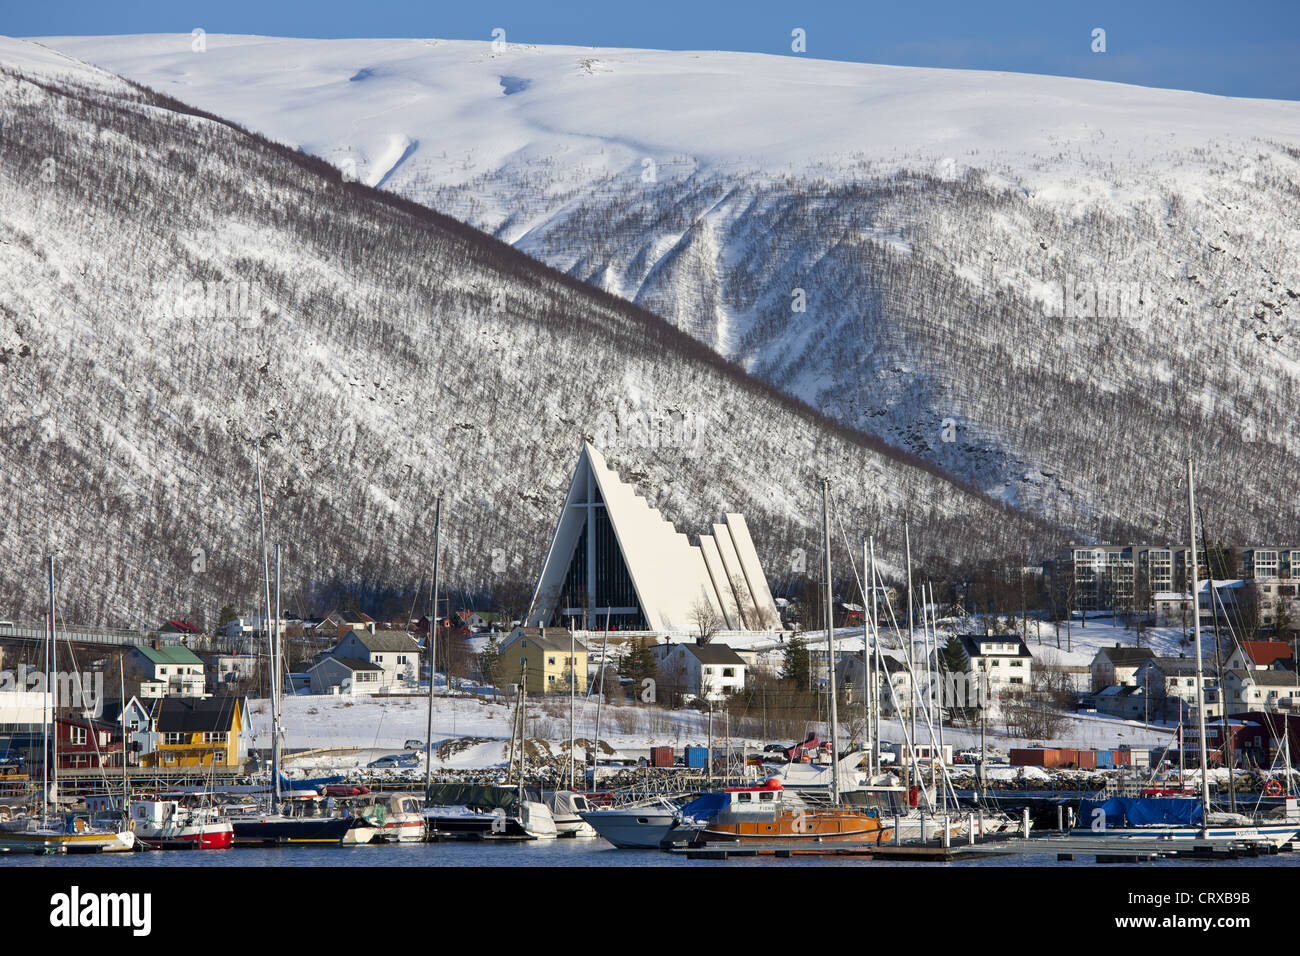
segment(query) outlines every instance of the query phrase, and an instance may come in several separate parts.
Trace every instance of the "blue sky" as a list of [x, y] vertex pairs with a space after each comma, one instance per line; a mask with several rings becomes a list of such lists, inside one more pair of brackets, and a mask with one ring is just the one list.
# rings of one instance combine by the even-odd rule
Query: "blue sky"
[[[0, 33], [18, 36], [184, 32], [200, 27], [210, 32], [312, 37], [438, 37], [491, 40], [493, 28], [505, 29], [508, 42], [675, 49], [735, 50], [791, 55], [791, 30], [806, 31], [806, 56], [865, 62], [1067, 75], [1236, 96], [1300, 99], [1300, 0], [1216, 0], [1089, 0], [982, 0], [906, 2], [887, 0], [824, 3], [726, 2], [699, 0], [617, 0], [549, 3], [523, 0], [446, 3], [409, 0], [323, 0], [277, 3], [267, 0], [105, 2], [101, 0], [0, 0]], [[1105, 52], [1092, 52], [1094, 29], [1105, 30]]]

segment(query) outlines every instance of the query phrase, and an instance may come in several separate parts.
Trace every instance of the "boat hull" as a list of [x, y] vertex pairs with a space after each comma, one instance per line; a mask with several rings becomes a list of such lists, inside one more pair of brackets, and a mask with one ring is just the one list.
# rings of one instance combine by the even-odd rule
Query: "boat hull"
[[168, 850], [227, 849], [233, 845], [233, 827], [229, 822], [174, 828], [168, 830], [136, 827], [136, 838], [140, 845], [148, 849]]
[[658, 810], [594, 810], [578, 814], [599, 836], [619, 849], [659, 849], [662, 842], [677, 825], [678, 817], [670, 812]]
[[234, 846], [334, 845], [341, 845], [354, 821], [344, 818], [284, 818], [264, 817], [253, 819], [231, 821]]

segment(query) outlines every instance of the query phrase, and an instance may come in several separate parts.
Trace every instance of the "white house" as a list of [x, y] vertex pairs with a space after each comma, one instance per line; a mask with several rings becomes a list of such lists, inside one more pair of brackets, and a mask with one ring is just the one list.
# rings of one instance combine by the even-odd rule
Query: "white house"
[[[1195, 660], [1184, 657], [1152, 657], [1142, 663], [1135, 672], [1134, 685], [1150, 695], [1150, 714], [1152, 719], [1176, 721], [1181, 718], [1186, 722], [1194, 715], [1197, 701]], [[1214, 717], [1219, 715], [1217, 687], [1212, 679], [1205, 679], [1206, 717]]]
[[[1008, 695], [1028, 692], [1032, 686], [1033, 657], [1023, 641], [1019, 636], [990, 634], [980, 635], [957, 635], [967, 660], [966, 676], [967, 700], [954, 702], [957, 706], [976, 707], [984, 703], [995, 711], [1000, 701]], [[987, 701], [972, 692], [981, 689], [987, 696]]]
[[129, 657], [132, 668], [143, 675], [140, 691], [141, 698], [176, 697], [202, 697], [206, 695], [206, 680], [204, 663], [194, 652], [181, 645], [168, 645], [157, 647], [132, 647]]
[[309, 689], [314, 694], [338, 694], [354, 696], [369, 696], [379, 693], [385, 687], [383, 680], [385, 673], [381, 666], [360, 659], [327, 655], [307, 670]]
[[373, 633], [366, 630], [350, 630], [343, 636], [330, 652], [331, 657], [342, 659], [351, 659], [378, 666], [382, 672], [377, 693], [387, 693], [419, 685], [420, 649], [416, 641], [409, 633], [402, 631], [380, 631]]
[[1092, 690], [1097, 691], [1109, 686], [1118, 685], [1134, 686], [1137, 669], [1147, 660], [1156, 656], [1149, 648], [1123, 647], [1117, 643], [1112, 647], [1099, 649], [1094, 656], [1091, 665]]
[[732, 648], [725, 644], [688, 642], [684, 643], [668, 643], [653, 645], [650, 650], [659, 663], [660, 682], [671, 685], [668, 689], [716, 701], [744, 689], [747, 663]]
[[1191, 627], [1193, 623], [1192, 616], [1192, 604], [1190, 592], [1159, 591], [1155, 593], [1152, 599], [1155, 611], [1155, 625], [1173, 627], [1182, 626]]
[[1224, 686], [1229, 712], [1252, 711], [1300, 713], [1300, 683], [1295, 672], [1287, 670], [1237, 670], [1229, 670], [1224, 676]]

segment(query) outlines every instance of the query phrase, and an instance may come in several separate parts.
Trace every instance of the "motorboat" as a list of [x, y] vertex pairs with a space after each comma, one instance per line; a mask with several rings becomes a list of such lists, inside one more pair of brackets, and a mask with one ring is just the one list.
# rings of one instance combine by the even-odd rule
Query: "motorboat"
[[555, 838], [558, 834], [555, 821], [547, 805], [539, 800], [529, 799], [526, 791], [516, 787], [463, 784], [434, 784], [429, 787], [427, 802], [422, 811], [430, 839], [530, 840]]
[[653, 803], [594, 809], [579, 812], [579, 816], [603, 839], [620, 849], [659, 849], [662, 843], [677, 826], [681, 818], [681, 809], [663, 798]]
[[583, 819], [581, 814], [592, 809], [585, 795], [570, 790], [544, 790], [537, 793], [537, 798], [548, 807], [555, 824], [558, 837], [595, 837], [597, 834], [595, 829]]
[[130, 823], [140, 845], [148, 849], [227, 849], [233, 844], [233, 828], [230, 822], [222, 817], [216, 807], [187, 807], [177, 800], [163, 800], [141, 799], [130, 803]]

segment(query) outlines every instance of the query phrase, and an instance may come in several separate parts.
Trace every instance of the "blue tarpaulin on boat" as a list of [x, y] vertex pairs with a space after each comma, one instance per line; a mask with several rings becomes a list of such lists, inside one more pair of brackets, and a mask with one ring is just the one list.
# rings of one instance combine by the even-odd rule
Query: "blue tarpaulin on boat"
[[[1186, 798], [1130, 798], [1117, 797], [1102, 801], [1081, 800], [1081, 826], [1085, 828], [1110, 828], [1132, 826], [1178, 825], [1189, 826], [1201, 825], [1202, 819], [1202, 808], [1199, 800]], [[1095, 813], [1100, 809], [1104, 816]]]
[[726, 793], [706, 793], [697, 798], [684, 806], [682, 812], [684, 816], [700, 819], [706, 819], [715, 815], [729, 804], [729, 799]]

